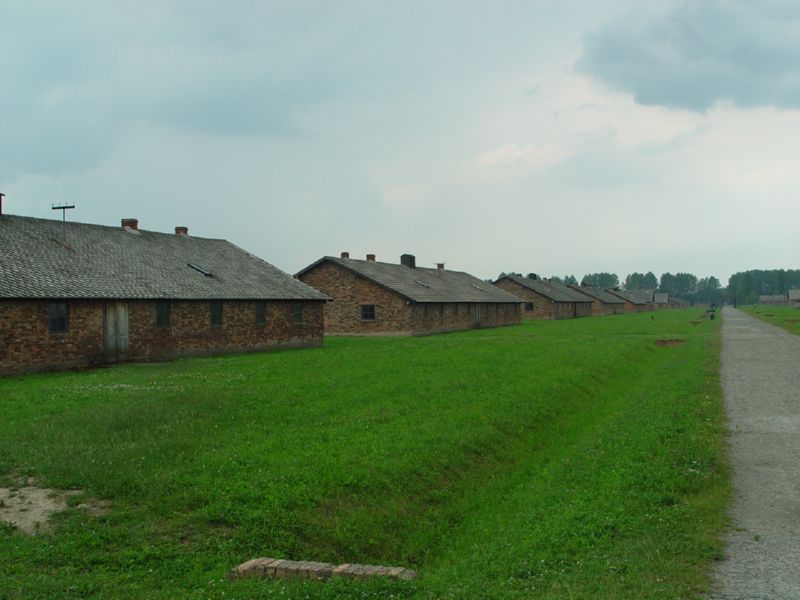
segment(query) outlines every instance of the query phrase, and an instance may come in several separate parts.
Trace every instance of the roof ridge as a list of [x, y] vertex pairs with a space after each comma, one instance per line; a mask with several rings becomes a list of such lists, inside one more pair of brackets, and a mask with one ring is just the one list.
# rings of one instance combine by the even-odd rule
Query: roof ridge
[[[40, 217], [33, 217], [25, 215], [17, 215], [3, 212], [2, 217], [7, 217], [10, 219], [21, 219], [25, 220], [46, 222], [61, 225], [65, 224], [74, 226], [98, 228], [123, 231], [126, 229], [119, 225], [111, 225], [68, 220], [64, 221], [56, 219], [48, 219]], [[182, 234], [144, 229], [137, 229], [138, 232], [144, 233], [174, 237]], [[226, 242], [231, 243], [230, 241], [224, 238], [215, 238], [202, 236], [190, 235], [182, 236], [191, 239], [195, 239]]]

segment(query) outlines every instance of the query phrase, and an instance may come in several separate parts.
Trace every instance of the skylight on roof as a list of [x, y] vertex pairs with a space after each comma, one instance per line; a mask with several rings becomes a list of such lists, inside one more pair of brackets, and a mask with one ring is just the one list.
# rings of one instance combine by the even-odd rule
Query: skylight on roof
[[192, 263], [187, 263], [188, 266], [202, 274], [207, 277], [211, 277], [213, 274], [202, 267], [196, 264]]
[[485, 291], [484, 289], [477, 285], [473, 283], [472, 282], [471, 286], [478, 290]]
[[432, 287], [428, 284], [424, 282], [419, 280], [415, 280], [415, 284], [416, 283], [426, 288], [429, 288]]

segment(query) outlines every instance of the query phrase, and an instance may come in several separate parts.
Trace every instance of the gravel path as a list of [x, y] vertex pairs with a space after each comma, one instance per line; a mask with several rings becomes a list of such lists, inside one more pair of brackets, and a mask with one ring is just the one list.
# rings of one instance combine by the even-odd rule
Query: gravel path
[[730, 454], [733, 470], [734, 495], [731, 510], [732, 526], [727, 535], [726, 559], [716, 569], [717, 590], [711, 597], [717, 599], [800, 599], [800, 338], [731, 308], [725, 308], [723, 326], [722, 378], [730, 436]]

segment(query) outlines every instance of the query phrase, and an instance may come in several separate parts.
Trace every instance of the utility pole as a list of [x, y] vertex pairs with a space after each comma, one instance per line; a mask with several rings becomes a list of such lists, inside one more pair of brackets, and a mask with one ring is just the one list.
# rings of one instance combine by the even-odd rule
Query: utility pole
[[62, 210], [62, 242], [66, 243], [66, 228], [65, 224], [66, 220], [66, 211], [75, 208], [75, 204], [60, 204], [62, 205], [52, 204], [52, 210]]

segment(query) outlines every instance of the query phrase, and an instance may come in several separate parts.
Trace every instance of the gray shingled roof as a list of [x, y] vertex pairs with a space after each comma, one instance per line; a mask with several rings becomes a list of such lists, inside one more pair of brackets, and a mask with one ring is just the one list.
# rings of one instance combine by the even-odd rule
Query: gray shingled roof
[[570, 286], [575, 290], [581, 293], [589, 296], [606, 304], [624, 304], [624, 300], [616, 296], [615, 296], [600, 288], [588, 286]]
[[[0, 298], [104, 299], [247, 300], [324, 300], [328, 297], [270, 264], [248, 253], [228, 241], [115, 227], [58, 221], [7, 215], [0, 218]], [[212, 274], [207, 276], [191, 267], [190, 262]]]
[[647, 301], [640, 296], [632, 293], [632, 291], [620, 290], [613, 290], [609, 289], [608, 293], [636, 305], [646, 305]]
[[521, 299], [493, 285], [464, 272], [444, 270], [440, 273], [438, 269], [420, 267], [412, 268], [399, 264], [351, 259], [344, 259], [326, 256], [305, 268], [296, 275], [300, 276], [326, 261], [342, 266], [414, 302], [424, 303], [428, 302], [443, 303], [453, 302], [474, 303], [522, 303]]
[[621, 290], [617, 293], [621, 294], [625, 294], [623, 297], [635, 298], [643, 303], [653, 303], [653, 290]]
[[569, 287], [554, 281], [548, 281], [526, 277], [512, 275], [508, 275], [497, 280], [508, 279], [520, 285], [540, 294], [553, 301], [558, 302], [591, 302], [591, 299], [577, 293]]

